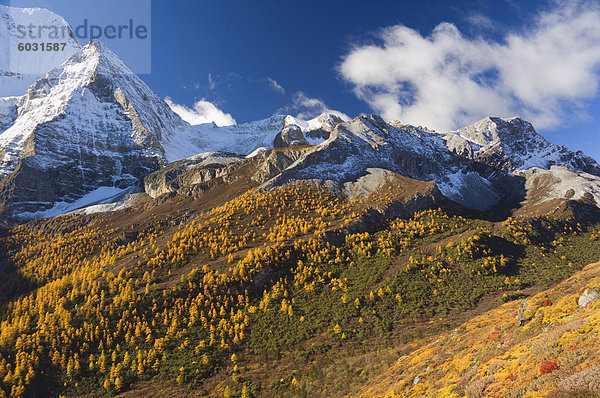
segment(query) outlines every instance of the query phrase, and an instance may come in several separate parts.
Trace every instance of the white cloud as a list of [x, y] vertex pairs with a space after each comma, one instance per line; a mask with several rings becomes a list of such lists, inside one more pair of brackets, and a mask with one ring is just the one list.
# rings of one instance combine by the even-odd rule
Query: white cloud
[[493, 30], [497, 29], [497, 26], [492, 19], [482, 14], [478, 13], [472, 13], [465, 18], [468, 23], [479, 29], [484, 30]]
[[285, 91], [284, 87], [280, 85], [277, 81], [270, 77], [267, 77], [263, 79], [267, 84], [268, 87], [277, 93], [283, 95], [285, 95]]
[[453, 24], [440, 23], [427, 38], [414, 30], [402, 25], [393, 26], [382, 31], [376, 44], [357, 46], [344, 57], [339, 67], [340, 76], [354, 87], [354, 93], [387, 119], [399, 119], [404, 122], [426, 125], [432, 128], [448, 130], [465, 125], [488, 115], [509, 116], [519, 114], [531, 121], [539, 128], [556, 128], [563, 122], [565, 117], [579, 117], [585, 100], [596, 97], [599, 85], [600, 49], [600, 14], [598, 3], [594, 2], [566, 2], [538, 15], [529, 27], [521, 32], [508, 34], [499, 43], [479, 38], [473, 39], [465, 37]]
[[236, 120], [229, 114], [224, 112], [218, 108], [212, 103], [203, 99], [195, 103], [193, 109], [191, 109], [184, 105], [175, 104], [168, 96], [165, 100], [169, 107], [184, 120], [192, 125], [215, 122], [214, 123], [219, 126], [227, 126], [236, 124]]
[[325, 113], [336, 115], [345, 120], [350, 120], [351, 118], [346, 114], [336, 110], [330, 109], [321, 99], [309, 97], [303, 92], [299, 91], [294, 94], [292, 105], [278, 110], [278, 113], [288, 113], [297, 112], [296, 117], [302, 120], [309, 120]]
[[210, 90], [214, 90], [216, 88], [216, 84], [213, 78], [211, 73], [208, 73], [208, 85]]

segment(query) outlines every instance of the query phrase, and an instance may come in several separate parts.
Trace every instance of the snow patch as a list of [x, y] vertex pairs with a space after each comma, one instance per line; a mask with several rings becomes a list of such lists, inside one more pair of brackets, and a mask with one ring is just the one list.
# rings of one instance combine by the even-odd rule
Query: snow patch
[[108, 187], [100, 187], [88, 193], [79, 199], [73, 202], [56, 202], [52, 208], [43, 211], [33, 212], [26, 212], [19, 214], [19, 218], [23, 219], [44, 218], [50, 218], [91, 205], [107, 204], [115, 201], [126, 193], [131, 191], [131, 188], [125, 189], [121, 189], [113, 187]]
[[244, 157], [247, 158], [251, 158], [258, 155], [263, 152], [267, 151], [269, 149], [265, 147], [260, 147], [256, 149], [249, 154]]
[[145, 195], [145, 193], [135, 193], [127, 194], [127, 193], [118, 197], [116, 201], [109, 203], [92, 205], [88, 206], [68, 212], [67, 214], [89, 214], [109, 212], [127, 209], [133, 206], [138, 202], [139, 198]]
[[450, 199], [467, 207], [479, 210], [488, 210], [490, 204], [496, 203], [501, 198], [494, 190], [491, 182], [482, 177], [478, 174], [474, 172], [463, 173], [462, 170], [454, 173], [449, 173], [435, 180], [438, 188], [443, 195]]
[[584, 196], [590, 196], [595, 200], [597, 204], [600, 204], [600, 177], [583, 172], [579, 172], [571, 170], [563, 166], [551, 166], [548, 170], [537, 167], [532, 168], [522, 172], [526, 179], [525, 189], [529, 191], [534, 188], [534, 184], [536, 180], [545, 175], [555, 178], [555, 182], [546, 196], [537, 203], [542, 203], [557, 198], [562, 199], [579, 200], [584, 198]]

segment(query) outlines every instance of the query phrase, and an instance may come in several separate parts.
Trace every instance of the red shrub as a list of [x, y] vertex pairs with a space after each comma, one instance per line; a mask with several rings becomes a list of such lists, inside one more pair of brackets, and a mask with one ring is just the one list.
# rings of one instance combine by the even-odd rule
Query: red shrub
[[571, 350], [575, 350], [578, 346], [580, 343], [581, 342], [577, 342], [569, 346], [570, 351]]
[[548, 299], [546, 299], [543, 303], [543, 305], [547, 307], [547, 306], [551, 306], [552, 304], [552, 302]]
[[559, 368], [556, 362], [557, 361], [545, 361], [541, 364], [540, 368], [540, 372], [542, 375], [545, 374], [550, 373]]

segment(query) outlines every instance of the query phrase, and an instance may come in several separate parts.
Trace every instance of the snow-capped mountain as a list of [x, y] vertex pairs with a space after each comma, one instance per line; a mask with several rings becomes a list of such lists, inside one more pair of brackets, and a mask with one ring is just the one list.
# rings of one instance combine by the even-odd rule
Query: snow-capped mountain
[[[29, 86], [42, 77], [51, 69], [61, 64], [79, 50], [81, 46], [68, 23], [60, 16], [46, 9], [38, 8], [19, 8], [0, 5], [0, 97], [20, 96], [24, 94]], [[65, 43], [64, 48], [61, 44], [59, 51], [19, 51], [18, 44], [28, 42], [42, 42]], [[32, 27], [31, 36], [36, 39], [30, 38], [29, 28]], [[40, 33], [38, 27], [44, 28]]]
[[95, 40], [78, 51], [65, 62], [34, 83], [23, 96], [11, 101], [7, 100], [2, 110], [4, 126], [9, 126], [0, 136], [0, 193], [3, 201], [16, 211], [36, 211], [50, 208], [57, 202], [71, 202], [101, 186], [126, 187], [133, 185], [140, 178], [164, 164], [168, 156], [161, 143], [173, 140], [177, 134], [187, 134], [188, 124], [184, 122], [136, 75], [110, 49]]
[[[31, 85], [23, 96], [0, 98], [0, 200], [4, 205], [5, 215], [25, 213], [36, 216], [55, 214], [57, 209], [70, 208], [66, 204], [89, 202], [84, 196], [88, 195], [96, 201], [102, 200], [100, 192], [114, 197], [118, 192], [106, 188], [125, 189], [136, 185], [141, 178], [167, 163], [207, 151], [224, 150], [250, 155], [272, 147], [274, 141], [289, 118], [283, 115], [248, 123], [220, 128], [213, 124], [191, 126], [174, 113], [165, 101], [157, 95], [115, 54], [100, 41], [94, 41], [79, 50], [61, 65], [52, 69], [48, 74]], [[307, 123], [306, 131], [328, 124], [326, 120], [297, 121], [293, 123]]]
[[[554, 165], [600, 177], [600, 166], [589, 157], [549, 143], [527, 122], [519, 118], [503, 119], [490, 117], [456, 131], [439, 133], [396, 122], [387, 122], [377, 115], [364, 115], [348, 121], [327, 113], [310, 120], [300, 120], [288, 115], [278, 115], [262, 120], [220, 128], [213, 123], [189, 126], [115, 54], [102, 43], [94, 40], [31, 85], [23, 96], [0, 98], [0, 200], [2, 217], [55, 215], [81, 206], [118, 200], [145, 178], [146, 191], [152, 196], [178, 191], [194, 192], [194, 184], [227, 183], [243, 177], [233, 175], [245, 165], [246, 176], [262, 189], [300, 180], [316, 181], [348, 197], [366, 196], [395, 176], [421, 181], [433, 181], [439, 194], [468, 208], [487, 210], [502, 202], [525, 198], [533, 172], [524, 172], [535, 167], [555, 173]], [[572, 197], [597, 197], [597, 179], [589, 183], [563, 176], [560, 181], [576, 181], [583, 191]], [[548, 195], [557, 196], [565, 182]], [[169, 163], [168, 167], [148, 175]]]
[[[598, 164], [591, 158], [551, 144], [536, 132], [530, 124], [518, 118], [507, 119], [487, 118], [471, 126], [449, 133], [436, 133], [396, 122], [388, 123], [376, 115], [360, 116], [350, 121], [344, 121], [324, 114], [310, 123], [298, 121], [291, 117], [284, 118], [284, 127], [274, 140], [274, 145], [284, 150], [263, 151], [251, 157], [236, 157], [228, 153], [210, 153], [210, 165], [202, 158], [195, 157], [155, 173], [146, 179], [146, 192], [154, 196], [176, 191], [193, 193], [195, 184], [206, 184], [209, 180], [234, 181], [239, 177], [232, 177], [241, 169], [248, 170], [245, 175], [254, 181], [257, 187], [264, 189], [300, 180], [308, 180], [319, 183], [348, 197], [364, 196], [385, 185], [390, 176], [398, 175], [421, 181], [433, 181], [443, 196], [468, 208], [486, 210], [503, 203], [513, 203], [527, 199], [528, 192], [538, 186], [530, 180], [538, 177], [541, 172], [523, 172], [524, 169], [541, 168], [552, 174], [565, 174], [564, 170], [572, 169], [574, 175], [583, 171], [600, 176]], [[600, 179], [570, 179], [564, 176], [551, 181], [563, 181], [561, 185], [547, 191], [543, 197], [536, 196], [537, 202], [556, 198], [568, 198], [596, 197], [600, 189]], [[577, 192], [570, 196], [562, 191], [569, 181], [577, 181]]]
[[511, 171], [528, 169], [532, 167], [548, 168], [553, 165], [564, 165], [572, 169], [596, 174], [600, 173], [597, 162], [580, 152], [574, 153], [563, 146], [559, 146], [551, 143], [535, 131], [534, 127], [528, 122], [518, 117], [508, 118], [487, 117], [477, 122], [456, 131], [440, 134], [446, 141], [449, 149], [459, 155], [474, 159]]

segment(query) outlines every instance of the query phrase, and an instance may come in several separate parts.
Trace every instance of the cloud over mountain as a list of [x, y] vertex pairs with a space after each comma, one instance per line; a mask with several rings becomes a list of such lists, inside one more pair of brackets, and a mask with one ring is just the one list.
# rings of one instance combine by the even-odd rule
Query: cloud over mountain
[[338, 116], [344, 120], [349, 120], [352, 118], [342, 112], [329, 108], [325, 102], [321, 99], [307, 96], [304, 92], [298, 91], [293, 95], [292, 104], [281, 108], [276, 111], [276, 113], [293, 113], [300, 119], [310, 119], [318, 116], [323, 113], [332, 114]]
[[357, 45], [343, 58], [339, 68], [340, 76], [353, 87], [355, 94], [387, 119], [398, 119], [408, 123], [424, 123], [435, 129], [452, 129], [489, 114], [505, 116], [519, 114], [530, 120], [539, 128], [557, 128], [565, 116], [581, 117], [585, 100], [596, 97], [600, 76], [600, 6], [595, 2], [565, 2], [538, 14], [531, 26], [521, 31], [507, 34], [500, 41], [464, 36], [453, 23], [440, 23], [428, 37], [404, 25], [389, 26], [378, 34], [374, 43]]
[[192, 125], [195, 125], [214, 122], [217, 126], [227, 126], [236, 124], [236, 120], [229, 113], [225, 113], [214, 104], [204, 99], [195, 102], [193, 109], [186, 106], [177, 104], [167, 97], [165, 100], [168, 106], [184, 120]]

